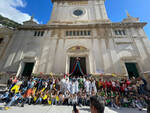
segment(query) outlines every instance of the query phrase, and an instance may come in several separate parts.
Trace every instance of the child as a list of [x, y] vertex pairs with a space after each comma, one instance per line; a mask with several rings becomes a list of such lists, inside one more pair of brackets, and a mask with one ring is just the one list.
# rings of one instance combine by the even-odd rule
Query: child
[[42, 104], [48, 104], [48, 99], [47, 101], [48, 97], [48, 90], [47, 92], [45, 91], [42, 98]]
[[83, 92], [82, 97], [82, 105], [85, 106], [86, 104], [86, 100], [87, 96], [85, 92]]
[[105, 105], [109, 107], [113, 107], [112, 106], [111, 98], [110, 97], [106, 97], [105, 101], [106, 99], [105, 103], [106, 101]]
[[121, 104], [120, 99], [118, 94], [115, 98], [115, 103], [117, 107], [118, 110]]
[[51, 96], [52, 101], [52, 105], [56, 104], [55, 105], [58, 103], [57, 102], [56, 97], [56, 93], [53, 89]]
[[64, 97], [63, 93], [59, 93], [59, 102], [57, 102], [61, 105], [62, 105], [64, 101]]
[[78, 101], [77, 94], [75, 94], [77, 93], [73, 94], [72, 103], [72, 105], [77, 104], [79, 103], [77, 103]]
[[72, 105], [73, 97], [73, 95], [71, 93], [70, 96], [68, 99], [68, 104], [71, 105]]
[[125, 107], [129, 107], [129, 103], [130, 103], [127, 97], [124, 97], [123, 100], [123, 106]]

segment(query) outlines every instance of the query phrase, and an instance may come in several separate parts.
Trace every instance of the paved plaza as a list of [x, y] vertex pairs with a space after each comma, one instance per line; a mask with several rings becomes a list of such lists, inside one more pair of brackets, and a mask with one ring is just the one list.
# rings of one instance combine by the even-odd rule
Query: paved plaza
[[[46, 106], [42, 105], [26, 105], [23, 107], [11, 107], [10, 109], [6, 110], [0, 110], [0, 113], [72, 113], [72, 111], [73, 107], [71, 106], [58, 106], [52, 105], [54, 106], [44, 105]], [[142, 111], [137, 110], [139, 109], [126, 108], [122, 108], [118, 110], [117, 109], [113, 109], [106, 107], [105, 109], [105, 113], [146, 113], [146, 110]], [[88, 107], [76, 107], [79, 109], [80, 113], [90, 113], [90, 108]]]

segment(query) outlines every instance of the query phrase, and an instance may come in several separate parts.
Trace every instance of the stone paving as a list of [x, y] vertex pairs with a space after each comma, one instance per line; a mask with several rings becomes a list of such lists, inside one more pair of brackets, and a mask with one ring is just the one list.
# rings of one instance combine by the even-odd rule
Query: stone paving
[[[11, 107], [10, 109], [6, 110], [0, 110], [0, 113], [72, 113], [72, 111], [73, 107], [71, 106], [54, 106], [56, 105], [51, 106], [45, 105], [46, 106], [42, 105], [26, 105], [23, 107]], [[146, 113], [146, 110], [142, 111], [137, 110], [139, 109], [126, 108], [122, 108], [118, 110], [117, 109], [113, 109], [106, 107], [105, 109], [105, 113]], [[88, 107], [76, 107], [79, 109], [80, 113], [90, 113], [90, 108]]]

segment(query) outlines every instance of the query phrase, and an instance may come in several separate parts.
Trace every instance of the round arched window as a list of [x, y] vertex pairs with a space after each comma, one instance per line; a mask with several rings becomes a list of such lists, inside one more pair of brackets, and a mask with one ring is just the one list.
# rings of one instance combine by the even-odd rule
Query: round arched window
[[74, 10], [73, 14], [76, 16], [80, 16], [83, 15], [83, 10], [79, 9], [75, 9], [77, 10]]

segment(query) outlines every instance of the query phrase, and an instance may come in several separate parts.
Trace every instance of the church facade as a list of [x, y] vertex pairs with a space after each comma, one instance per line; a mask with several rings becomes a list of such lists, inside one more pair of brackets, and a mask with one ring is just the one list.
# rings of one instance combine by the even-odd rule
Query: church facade
[[143, 72], [150, 70], [150, 43], [145, 33], [143, 27], [147, 24], [144, 22], [140, 22], [138, 18], [131, 17], [128, 13], [126, 18], [122, 20], [124, 21], [114, 23], [108, 18], [107, 13], [105, 7], [105, 0], [52, 0], [53, 4], [53, 9], [51, 19], [47, 24], [43, 25], [35, 23], [32, 18], [28, 21], [27, 21], [15, 31], [11, 41], [3, 57], [0, 61], [0, 72], [12, 72], [17, 73], [17, 76], [25, 75], [33, 73], [41, 73], [48, 74], [52, 72], [56, 74], [67, 73], [72, 73], [76, 60], [79, 59], [81, 71], [85, 74], [99, 74], [114, 73], [119, 76], [139, 76]]

